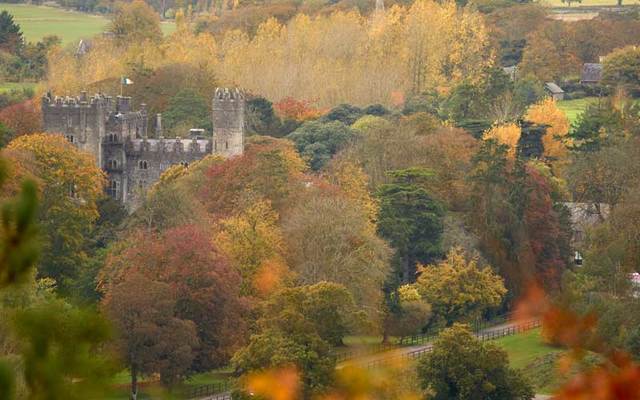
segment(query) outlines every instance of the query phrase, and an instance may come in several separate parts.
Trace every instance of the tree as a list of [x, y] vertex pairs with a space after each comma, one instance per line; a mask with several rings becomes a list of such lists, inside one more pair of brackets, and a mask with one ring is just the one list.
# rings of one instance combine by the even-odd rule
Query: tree
[[606, 57], [603, 66], [602, 79], [603, 83], [622, 87], [628, 90], [638, 90], [640, 78], [640, 49], [636, 46], [630, 46], [615, 50]]
[[177, 317], [177, 297], [169, 285], [151, 280], [136, 273], [127, 276], [124, 281], [112, 287], [102, 301], [102, 307], [119, 333], [116, 346], [131, 374], [131, 388], [130, 399], [136, 400], [138, 392], [138, 376], [159, 373], [163, 383], [169, 385], [184, 377], [191, 366], [198, 343], [198, 338], [195, 324], [191, 321]]
[[528, 109], [525, 117], [527, 121], [540, 125], [546, 126], [546, 130], [542, 140], [544, 151], [544, 156], [550, 159], [563, 161], [567, 155], [567, 144], [563, 142], [566, 138], [569, 132], [569, 122], [563, 111], [558, 108], [555, 101], [550, 97], [532, 106]]
[[207, 100], [194, 91], [189, 89], [182, 89], [169, 99], [169, 103], [166, 109], [163, 113], [164, 128], [173, 133], [177, 137], [188, 135], [190, 128], [199, 128], [204, 129], [208, 133], [212, 131], [212, 126], [210, 112], [210, 108]]
[[54, 301], [32, 307], [19, 313], [16, 319], [15, 331], [22, 342], [21, 350], [24, 367], [24, 375], [30, 398], [37, 399], [67, 399], [76, 400], [99, 397], [104, 394], [107, 383], [115, 370], [109, 359], [100, 350], [110, 337], [110, 330], [106, 321], [93, 310], [77, 309], [61, 301]]
[[441, 255], [440, 241], [443, 228], [442, 221], [444, 213], [442, 205], [431, 196], [425, 188], [425, 180], [431, 176], [431, 172], [420, 168], [391, 171], [389, 174], [393, 179], [393, 183], [381, 185], [377, 194], [380, 201], [380, 211], [378, 219], [378, 232], [383, 238], [387, 239], [396, 252], [394, 259], [394, 272], [402, 282], [411, 282], [415, 280], [416, 262], [429, 263]]
[[507, 146], [508, 150], [508, 154], [510, 158], [515, 158], [517, 150], [517, 147], [521, 137], [521, 130], [519, 126], [513, 123], [511, 123], [504, 125], [500, 125], [494, 126], [483, 134], [483, 140], [496, 140], [499, 144]]
[[12, 15], [5, 10], [0, 13], [0, 50], [15, 54], [20, 50], [24, 43], [23, 36], [19, 25], [14, 22]]
[[336, 121], [325, 123], [317, 121], [307, 122], [286, 137], [294, 142], [298, 151], [304, 159], [308, 160], [311, 169], [316, 170], [320, 170], [331, 158], [335, 154], [349, 142], [354, 137], [353, 133], [347, 126], [340, 122]]
[[247, 128], [248, 134], [261, 135], [266, 135], [280, 137], [281, 135], [281, 123], [277, 115], [275, 114], [273, 105], [270, 101], [263, 97], [258, 97], [248, 100], [246, 104]]
[[125, 281], [128, 275], [138, 273], [152, 280], [168, 284], [176, 301], [176, 317], [185, 320], [193, 321], [197, 329], [199, 343], [190, 371], [205, 371], [224, 365], [234, 350], [245, 341], [246, 324], [246, 311], [248, 306], [240, 295], [240, 278], [217, 247], [212, 243], [211, 233], [195, 225], [183, 225], [159, 233], [137, 230], [113, 246], [100, 277], [101, 289], [108, 294], [111, 287]]
[[0, 122], [10, 129], [14, 136], [37, 133], [42, 131], [42, 116], [40, 110], [35, 107], [34, 103], [30, 100], [26, 100], [26, 101], [12, 105], [11, 105], [0, 110]]
[[315, 284], [283, 289], [272, 296], [262, 305], [263, 314], [259, 323], [262, 328], [277, 328], [281, 330], [287, 330], [287, 320], [289, 313], [298, 313], [307, 319], [321, 339], [334, 346], [343, 346], [343, 338], [357, 327], [359, 318], [353, 298], [349, 291], [342, 285], [329, 282], [320, 282]]
[[387, 305], [391, 308], [385, 315], [384, 327], [384, 331], [387, 335], [400, 336], [400, 342], [406, 336], [414, 335], [427, 325], [432, 315], [432, 309], [431, 305], [424, 301], [416, 289], [414, 285], [403, 285], [398, 288], [397, 292], [393, 293], [391, 298]]
[[242, 278], [241, 295], [257, 295], [261, 297], [270, 293], [285, 281], [288, 273], [288, 269], [284, 260], [284, 240], [278, 224], [279, 216], [272, 208], [268, 201], [258, 200], [251, 202], [235, 216], [229, 217], [220, 221], [220, 231], [216, 236], [215, 241], [230, 258], [234, 267]]
[[456, 324], [439, 334], [433, 345], [432, 351], [426, 354], [418, 366], [418, 375], [422, 388], [433, 393], [433, 398], [437, 400], [459, 399], [472, 400], [488, 399], [505, 400], [513, 399], [522, 400], [532, 399], [534, 395], [533, 389], [520, 372], [510, 368], [506, 352], [492, 343], [482, 343], [475, 338], [469, 329], [464, 325]]
[[466, 322], [470, 323], [481, 317], [485, 310], [499, 306], [506, 292], [502, 278], [493, 272], [490, 266], [479, 267], [477, 258], [467, 259], [460, 248], [453, 248], [448, 252], [446, 260], [434, 265], [422, 266], [418, 268], [419, 276], [415, 286], [423, 299], [432, 306], [434, 314], [448, 325], [454, 322]]
[[90, 155], [79, 150], [61, 135], [55, 134], [34, 134], [17, 137], [7, 146], [3, 153], [12, 160], [12, 174], [11, 181], [15, 182], [29, 175], [40, 183], [41, 207], [39, 211], [39, 219], [44, 238], [42, 260], [38, 268], [39, 276], [54, 278], [63, 292], [71, 288], [79, 270], [87, 260], [85, 249], [86, 238], [98, 216], [97, 202], [104, 194], [104, 173], [98, 168]]
[[364, 210], [355, 202], [338, 195], [313, 191], [299, 201], [287, 215], [283, 223], [283, 232], [288, 251], [287, 258], [288, 264], [296, 275], [296, 281], [301, 284], [313, 284], [323, 281], [332, 282], [344, 285], [352, 294], [357, 304], [363, 308], [371, 318], [375, 319], [380, 302], [381, 288], [388, 271], [389, 248], [376, 234]]
[[147, 40], [158, 42], [162, 37], [162, 32], [160, 28], [160, 19], [158, 15], [147, 3], [142, 0], [135, 0], [130, 3], [117, 3], [113, 17], [109, 29], [118, 39], [122, 43], [139, 43]]
[[340, 341], [346, 330], [346, 324], [350, 323], [350, 315], [344, 312], [353, 306], [352, 300], [346, 290], [339, 285], [323, 282], [316, 285], [287, 289], [275, 294], [265, 305], [263, 316], [258, 321], [259, 332], [251, 337], [249, 344], [234, 355], [232, 363], [236, 370], [242, 374], [274, 368], [295, 367], [301, 375], [303, 389], [302, 397], [307, 400], [315, 394], [321, 393], [328, 388], [333, 379], [336, 361], [330, 345], [325, 339], [333, 341]]

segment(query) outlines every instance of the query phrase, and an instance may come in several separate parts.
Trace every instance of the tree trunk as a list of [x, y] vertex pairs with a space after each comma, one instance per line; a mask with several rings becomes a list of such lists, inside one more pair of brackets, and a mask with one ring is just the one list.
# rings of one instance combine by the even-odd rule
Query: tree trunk
[[130, 400], [137, 400], [138, 389], [137, 384], [137, 368], [134, 364], [131, 367], [131, 389]]

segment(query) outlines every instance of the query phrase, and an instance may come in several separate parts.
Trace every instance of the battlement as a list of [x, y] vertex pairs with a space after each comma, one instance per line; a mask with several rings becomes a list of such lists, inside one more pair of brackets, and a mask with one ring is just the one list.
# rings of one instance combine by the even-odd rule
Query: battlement
[[125, 150], [127, 154], [140, 153], [140, 154], [149, 153], [197, 153], [206, 154], [211, 152], [211, 140], [207, 139], [196, 139], [198, 138], [188, 139], [177, 138], [167, 139], [162, 137], [158, 139], [131, 139], [127, 140]]
[[90, 108], [103, 107], [110, 109], [113, 104], [113, 100], [112, 97], [101, 94], [96, 94], [92, 96], [88, 97], [86, 92], [83, 91], [80, 96], [54, 96], [50, 93], [43, 96], [42, 101], [43, 112], [48, 108]]
[[241, 90], [237, 88], [216, 88], [214, 94], [213, 102], [220, 101], [228, 101], [245, 100], [245, 95]]

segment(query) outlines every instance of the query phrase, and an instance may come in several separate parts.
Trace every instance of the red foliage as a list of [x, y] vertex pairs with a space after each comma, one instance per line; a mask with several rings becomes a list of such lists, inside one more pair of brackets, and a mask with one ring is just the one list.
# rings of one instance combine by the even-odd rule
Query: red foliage
[[530, 255], [529, 259], [534, 263], [536, 276], [546, 287], [556, 287], [559, 283], [560, 277], [566, 266], [567, 249], [562, 249], [562, 243], [568, 243], [568, 231], [562, 228], [558, 212], [553, 208], [554, 203], [551, 195], [552, 189], [544, 176], [534, 168], [527, 166], [526, 170], [527, 176], [526, 183], [527, 191], [527, 203], [524, 210], [524, 219]]
[[217, 163], [211, 166], [205, 173], [206, 183], [201, 185], [201, 189], [198, 195], [209, 212], [218, 217], [229, 215], [248, 195], [269, 200], [275, 209], [279, 212], [290, 201], [290, 197], [298, 194], [303, 184], [303, 178], [304, 163], [294, 149], [289, 141], [262, 137], [251, 142], [246, 146], [244, 155], [230, 159], [223, 163]]
[[154, 234], [144, 231], [135, 232], [128, 241], [131, 245], [117, 254], [112, 254], [107, 261], [106, 271], [115, 271], [111, 278], [112, 284], [122, 280], [122, 275], [138, 272], [152, 279], [169, 284], [177, 298], [177, 312], [179, 318], [191, 320], [197, 325], [201, 345], [194, 364], [198, 370], [207, 370], [224, 364], [245, 338], [244, 314], [248, 309], [248, 303], [239, 297], [240, 285], [240, 277], [213, 244], [209, 233], [194, 225], [188, 225], [170, 229], [160, 234]]
[[274, 104], [274, 107], [278, 115], [283, 119], [295, 120], [300, 122], [317, 118], [323, 114], [324, 112], [312, 105], [314, 102], [307, 100], [297, 100], [291, 97], [287, 97]]
[[37, 108], [32, 100], [26, 100], [26, 101], [9, 106], [6, 107], [0, 111], [0, 122], [9, 128], [16, 136], [38, 132], [42, 132], [42, 118], [41, 111]]

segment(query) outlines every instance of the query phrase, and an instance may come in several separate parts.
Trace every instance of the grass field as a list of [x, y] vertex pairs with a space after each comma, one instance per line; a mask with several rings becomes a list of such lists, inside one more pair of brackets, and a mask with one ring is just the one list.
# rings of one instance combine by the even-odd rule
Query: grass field
[[36, 83], [30, 82], [0, 82], [0, 94], [1, 94], [15, 90], [30, 89], [34, 89], [36, 85]]
[[540, 329], [534, 329], [518, 335], [509, 336], [496, 340], [496, 344], [503, 348], [508, 353], [511, 366], [518, 369], [526, 367], [538, 358], [551, 353], [557, 353], [562, 350], [543, 343], [540, 333]]
[[[60, 37], [64, 44], [74, 43], [83, 38], [89, 38], [104, 31], [109, 22], [107, 17], [65, 10], [51, 7], [22, 4], [10, 4], [0, 3], [0, 10], [5, 10], [14, 16], [14, 20], [20, 25], [26, 39], [34, 42], [39, 40], [48, 35], [56, 35]], [[175, 28], [174, 23], [163, 23], [162, 27], [165, 34], [173, 32]]]
[[563, 111], [569, 120], [570, 123], [572, 123], [577, 119], [578, 115], [582, 113], [586, 108], [589, 104], [597, 102], [597, 97], [587, 97], [582, 99], [566, 100], [560, 101], [557, 103], [558, 107]]

